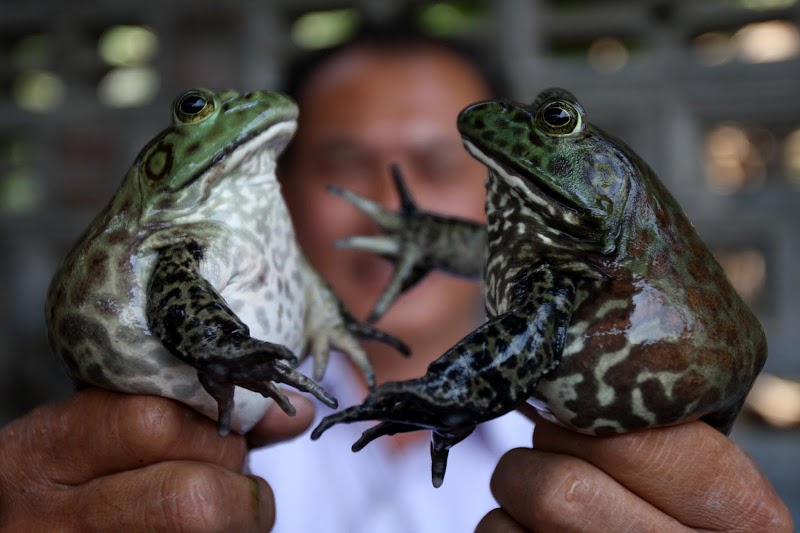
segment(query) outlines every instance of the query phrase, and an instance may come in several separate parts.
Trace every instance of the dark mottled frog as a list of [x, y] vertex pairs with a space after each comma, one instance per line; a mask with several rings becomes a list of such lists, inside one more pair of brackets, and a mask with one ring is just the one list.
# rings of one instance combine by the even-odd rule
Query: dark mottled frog
[[76, 381], [127, 392], [160, 395], [176, 399], [217, 420], [219, 433], [225, 436], [231, 427], [244, 433], [263, 416], [271, 397], [290, 415], [295, 410], [275, 383], [284, 383], [310, 393], [332, 407], [337, 403], [323, 388], [293, 369], [298, 355], [313, 354], [317, 379], [324, 373], [330, 346], [346, 352], [372, 381], [372, 370], [356, 337], [378, 339], [405, 349], [398, 341], [353, 320], [333, 293], [301, 255], [275, 173], [275, 160], [295, 131], [297, 108], [291, 100], [277, 93], [253, 92], [241, 95], [232, 91], [216, 93], [200, 89], [187, 91], [174, 100], [172, 124], [144, 147], [107, 207], [94, 220], [58, 269], [47, 296], [46, 317], [50, 346]]
[[582, 433], [604, 435], [701, 419], [727, 434], [766, 356], [766, 340], [760, 324], [732, 288], [725, 275], [675, 201], [648, 166], [630, 148], [587, 122], [583, 108], [569, 92], [554, 89], [542, 92], [530, 106], [501, 101], [480, 102], [462, 111], [457, 124], [469, 153], [488, 166], [487, 227], [417, 211], [397, 174], [403, 209], [397, 215], [345, 191], [335, 191], [371, 215], [387, 231], [385, 236], [352, 238], [346, 245], [379, 253], [397, 262], [396, 274], [372, 315], [378, 317], [398, 294], [434, 267], [458, 274], [479, 275], [483, 266], [488, 320], [432, 364], [423, 378], [384, 384], [371, 391], [363, 404], [326, 417], [313, 433], [315, 439], [335, 423], [372, 419], [383, 421], [365, 432], [354, 446], [355, 451], [381, 435], [425, 429], [432, 429], [433, 484], [442, 484], [449, 448], [470, 434], [479, 423], [505, 414], [529, 399], [545, 417]]

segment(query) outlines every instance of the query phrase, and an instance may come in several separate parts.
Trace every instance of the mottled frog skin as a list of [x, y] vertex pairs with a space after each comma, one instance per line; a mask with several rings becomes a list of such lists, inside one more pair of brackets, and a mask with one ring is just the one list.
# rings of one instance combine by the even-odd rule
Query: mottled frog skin
[[132, 393], [154, 394], [174, 398], [217, 420], [219, 434], [248, 431], [264, 414], [272, 397], [289, 415], [295, 410], [276, 384], [283, 383], [312, 394], [333, 408], [337, 401], [312, 380], [293, 369], [301, 355], [313, 353], [316, 379], [322, 376], [331, 346], [348, 354], [372, 381], [372, 371], [357, 338], [374, 338], [406, 350], [398, 341], [354, 320], [301, 254], [275, 175], [275, 160], [295, 131], [297, 108], [291, 100], [277, 93], [257, 92], [243, 94], [195, 89], [181, 94], [173, 103], [172, 124], [144, 147], [107, 207], [93, 221], [56, 272], [47, 297], [46, 320], [50, 345], [76, 382]]
[[396, 274], [372, 315], [378, 317], [401, 291], [438, 264], [436, 257], [451, 257], [444, 270], [464, 275], [483, 274], [488, 320], [430, 365], [423, 378], [383, 384], [371, 392], [363, 403], [325, 418], [312, 434], [315, 439], [335, 423], [372, 419], [383, 421], [363, 434], [354, 451], [381, 435], [431, 428], [434, 486], [442, 484], [449, 448], [470, 434], [478, 423], [501, 416], [529, 400], [545, 417], [583, 434], [606, 435], [701, 419], [727, 434], [766, 356], [766, 340], [759, 322], [740, 299], [678, 205], [653, 172], [629, 147], [587, 122], [583, 108], [569, 92], [555, 88], [541, 93], [531, 106], [496, 100], [476, 104], [462, 111], [457, 123], [468, 151], [488, 167], [485, 229], [474, 223], [418, 212], [397, 174], [403, 209], [397, 214], [345, 191], [335, 191], [371, 215], [386, 230], [384, 236], [352, 238], [342, 245], [378, 252], [398, 263]]

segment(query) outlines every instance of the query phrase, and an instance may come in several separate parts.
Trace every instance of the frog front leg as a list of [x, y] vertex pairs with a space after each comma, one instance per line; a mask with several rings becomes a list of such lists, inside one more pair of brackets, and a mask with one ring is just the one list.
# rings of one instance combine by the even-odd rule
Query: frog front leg
[[335, 186], [328, 186], [329, 191], [349, 202], [373, 220], [385, 234], [377, 236], [354, 236], [342, 239], [336, 243], [338, 247], [354, 249], [375, 253], [393, 262], [396, 268], [392, 278], [374, 307], [367, 321], [371, 323], [377, 321], [386, 311], [400, 294], [414, 285], [433, 269], [438, 269], [454, 275], [477, 279], [481, 275], [486, 255], [486, 227], [478, 222], [421, 211], [416, 205], [397, 165], [391, 165], [390, 170], [401, 204], [399, 212], [392, 211], [375, 202]]
[[297, 362], [295, 355], [284, 346], [252, 338], [247, 327], [226, 304], [223, 298], [201, 274], [199, 269], [204, 250], [197, 242], [191, 240], [161, 248], [148, 285], [146, 313], [150, 330], [175, 357], [197, 369], [199, 382], [218, 403], [217, 430], [222, 437], [229, 433], [234, 405], [234, 390], [237, 385], [272, 398], [290, 416], [296, 411], [287, 398], [274, 383], [284, 383], [311, 394], [330, 407], [336, 408], [337, 401], [321, 387], [292, 368]]
[[380, 424], [364, 432], [352, 449], [357, 451], [379, 436], [426, 429], [432, 430], [432, 482], [437, 488], [443, 481], [449, 449], [470, 434], [479, 423], [496, 418], [513, 410], [530, 397], [541, 378], [559, 364], [573, 310], [576, 288], [572, 280], [542, 267], [529, 274], [518, 287], [519, 301], [509, 309], [480, 326], [431, 364], [423, 377], [401, 382], [390, 382], [379, 386], [370, 393], [362, 405], [351, 407], [324, 418], [311, 434], [313, 440], [335, 424], [369, 420], [381, 420]]

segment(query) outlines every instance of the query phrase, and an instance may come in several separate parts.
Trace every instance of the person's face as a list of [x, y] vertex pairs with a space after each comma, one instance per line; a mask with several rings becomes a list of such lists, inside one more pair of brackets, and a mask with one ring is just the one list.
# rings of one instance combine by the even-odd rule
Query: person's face
[[[333, 248], [334, 241], [345, 236], [379, 234], [377, 227], [353, 206], [325, 191], [326, 184], [335, 184], [394, 209], [400, 203], [389, 172], [389, 164], [398, 163], [417, 205], [424, 210], [476, 220], [484, 220], [484, 180], [487, 170], [465, 152], [455, 122], [459, 111], [467, 105], [490, 96], [484, 84], [467, 64], [445, 52], [433, 50], [401, 55], [353, 50], [325, 65], [313, 77], [300, 96], [300, 120], [290, 159], [282, 170], [282, 184], [301, 245], [309, 259], [359, 320], [367, 315], [395, 270], [390, 262], [370, 253]], [[480, 284], [434, 272], [398, 299], [377, 326], [401, 338], [412, 347], [446, 349], [474, 327], [479, 311]], [[409, 364], [391, 353], [372, 358], [379, 380], [397, 377], [384, 365]], [[414, 353], [418, 362], [439, 357], [440, 353]]]

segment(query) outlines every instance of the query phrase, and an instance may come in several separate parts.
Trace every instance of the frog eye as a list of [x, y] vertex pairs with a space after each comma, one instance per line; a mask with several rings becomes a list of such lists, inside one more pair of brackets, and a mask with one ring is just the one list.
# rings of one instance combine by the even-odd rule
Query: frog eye
[[191, 90], [184, 93], [177, 98], [174, 107], [175, 118], [179, 121], [185, 123], [194, 123], [203, 119], [212, 113], [215, 108], [215, 102], [212, 96], [198, 90]]
[[554, 100], [556, 101], [546, 102], [540, 107], [535, 116], [535, 123], [537, 127], [548, 134], [558, 136], [565, 136], [574, 134], [580, 132], [583, 128], [583, 122], [581, 110], [571, 103], [563, 100]]

